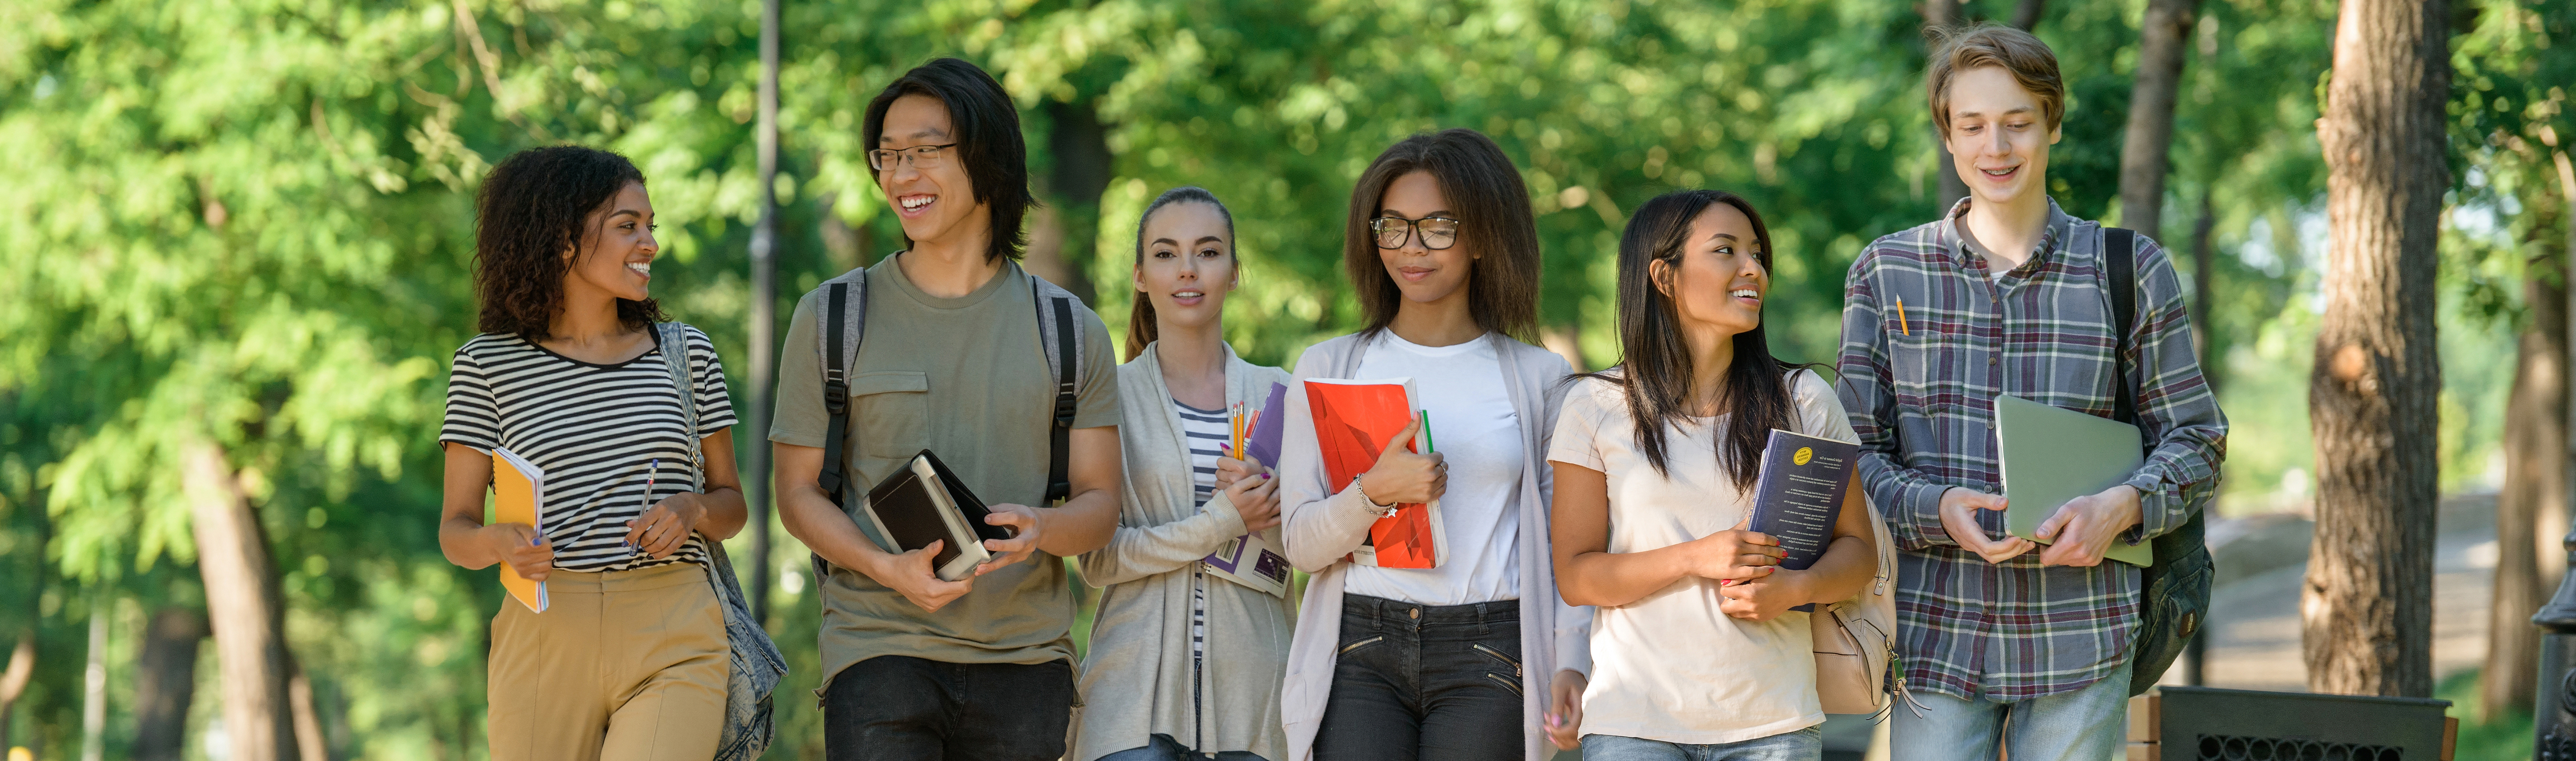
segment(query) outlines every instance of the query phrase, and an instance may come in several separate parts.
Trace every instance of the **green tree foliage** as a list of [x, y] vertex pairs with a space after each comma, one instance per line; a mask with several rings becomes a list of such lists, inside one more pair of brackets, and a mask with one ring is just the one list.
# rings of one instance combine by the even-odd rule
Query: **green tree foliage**
[[[485, 622], [502, 599], [490, 575], [449, 566], [434, 547], [440, 464], [434, 443], [449, 354], [472, 333], [472, 195], [489, 165], [522, 148], [571, 141], [623, 151], [644, 169], [664, 226], [656, 284], [672, 313], [713, 335], [744, 400], [747, 236], [759, 200], [752, 150], [758, 4], [563, 0], [22, 0], [0, 4], [0, 143], [14, 148], [0, 182], [0, 567], [0, 642], [37, 625], [47, 656], [15, 723], [50, 758], [77, 753], [78, 659], [92, 589], [148, 604], [200, 604], [176, 452], [191, 440], [219, 443], [261, 513], [286, 589], [290, 638], [316, 685], [336, 754], [354, 757], [467, 758], [481, 751]], [[1122, 325], [1135, 214], [1162, 188], [1197, 183], [1232, 205], [1249, 274], [1228, 329], [1248, 358], [1278, 365], [1358, 319], [1342, 278], [1341, 239], [1350, 181], [1384, 147], [1416, 130], [1470, 126], [1492, 135], [1524, 170], [1546, 251], [1542, 323], [1594, 367], [1616, 362], [1611, 261], [1625, 212], [1669, 188], [1720, 187], [1752, 197], [1777, 237], [1774, 351], [1794, 360], [1832, 360], [1844, 270], [1868, 239], [1932, 218], [1937, 166], [1922, 94], [1922, 22], [1910, 5], [1862, 0], [1490, 0], [1420, 3], [1211, 0], [789, 0], [783, 17], [780, 314], [819, 280], [904, 245], [865, 167], [858, 131], [866, 99], [906, 68], [944, 54], [992, 68], [1020, 102], [1038, 176], [1057, 166], [1049, 144], [1061, 118], [1096, 116], [1112, 158], [1097, 207], [1059, 209], [1067, 260], [1093, 281], [1102, 313]], [[2331, 0], [2207, 0], [2186, 65], [2164, 242], [2181, 251], [2204, 197], [2215, 211], [2214, 312], [2221, 342], [2250, 344], [2280, 327], [2305, 270], [2300, 228], [2324, 188], [2312, 128], [2334, 10]], [[2544, 178], [2545, 164], [2517, 157], [2544, 121], [2576, 140], [2564, 113], [2565, 56], [2543, 62], [2541, 7], [2491, 0], [2460, 45], [2462, 144], [2500, 195]], [[2140, 1], [2052, 4], [2036, 31], [2060, 51], [2073, 98], [2051, 188], [2071, 213], [2111, 214]], [[794, 691], [815, 681], [811, 585], [777, 599], [774, 627], [797, 669], [781, 699], [781, 758], [819, 752], [819, 715]], [[119, 623], [112, 681], [124, 681], [135, 629]], [[796, 572], [804, 551], [784, 540], [773, 567], [747, 573]], [[1964, 18], [2003, 17], [2011, 2], [1974, 0]]]

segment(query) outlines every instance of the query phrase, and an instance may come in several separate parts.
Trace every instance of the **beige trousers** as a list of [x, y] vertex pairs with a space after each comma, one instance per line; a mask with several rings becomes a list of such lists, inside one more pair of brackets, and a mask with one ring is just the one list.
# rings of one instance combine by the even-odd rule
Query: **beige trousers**
[[493, 624], [488, 684], [490, 758], [494, 761], [595, 761], [599, 760], [702, 761], [713, 757], [724, 717], [730, 654], [721, 610], [704, 568], [687, 562], [647, 569], [593, 573], [553, 571], [546, 581], [550, 609], [536, 614], [507, 596]]

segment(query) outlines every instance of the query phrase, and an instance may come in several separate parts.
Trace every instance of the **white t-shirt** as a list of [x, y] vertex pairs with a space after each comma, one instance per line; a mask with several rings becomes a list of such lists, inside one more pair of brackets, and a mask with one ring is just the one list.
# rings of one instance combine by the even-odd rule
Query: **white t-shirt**
[[1388, 331], [1380, 331], [1362, 358], [1353, 380], [1412, 377], [1419, 404], [1428, 412], [1431, 444], [1449, 466], [1447, 490], [1438, 502], [1449, 552], [1446, 564], [1433, 569], [1398, 569], [1353, 565], [1346, 576], [1345, 592], [1435, 606], [1519, 599], [1518, 508], [1510, 498], [1526, 463], [1519, 418], [1506, 390], [1498, 356], [1489, 336], [1446, 347], [1424, 347], [1405, 340]]
[[[1742, 621], [1724, 615], [1717, 580], [1688, 577], [1627, 605], [1597, 607], [1590, 638], [1593, 666], [1585, 695], [1583, 733], [1617, 735], [1684, 744], [1734, 743], [1779, 734], [1822, 723], [1808, 614], [1792, 611], [1767, 622]], [[1621, 389], [1599, 379], [1582, 379], [1567, 392], [1548, 459], [1605, 473], [1609, 498], [1609, 552], [1624, 553], [1659, 549], [1741, 526], [1753, 501], [1717, 463], [1714, 446], [1729, 417], [1693, 418], [1690, 425], [1666, 427], [1667, 476], [1658, 474], [1635, 445], [1635, 429]], [[1811, 371], [1793, 374], [1797, 432], [1844, 441], [1858, 441], [1831, 386]]]

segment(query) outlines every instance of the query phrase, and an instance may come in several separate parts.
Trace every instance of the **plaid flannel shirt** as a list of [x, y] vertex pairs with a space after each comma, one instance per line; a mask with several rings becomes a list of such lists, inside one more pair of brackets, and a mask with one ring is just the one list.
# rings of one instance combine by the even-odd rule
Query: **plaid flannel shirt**
[[[1942, 219], [1877, 239], [1861, 254], [1849, 272], [1837, 388], [1862, 444], [1861, 479], [1888, 521], [1900, 553], [1899, 642], [1908, 688], [2003, 702], [2069, 692], [2126, 669], [2141, 604], [2141, 569], [2111, 560], [2090, 568], [2042, 566], [2036, 549], [1995, 565], [1962, 548], [1941, 523], [1937, 504], [1953, 485], [1998, 494], [2002, 487], [1993, 415], [1994, 396], [2009, 394], [2103, 417], [2113, 415], [2115, 382], [2133, 384], [2142, 436], [2156, 445], [2128, 483], [2140, 492], [2142, 524], [2116, 541], [2141, 542], [2178, 528], [2213, 498], [2228, 425], [2198, 366], [2179, 280], [2162, 248], [2142, 234], [2136, 240], [2137, 297], [2129, 378], [2115, 379], [2113, 322], [2099, 258], [2104, 238], [2100, 224], [2071, 217], [2051, 201], [2046, 237], [2026, 262], [1993, 281], [1984, 258], [1970, 251], [1953, 224], [1970, 203], [1964, 199]], [[1989, 536], [2003, 536], [2003, 512], [1976, 512]]]

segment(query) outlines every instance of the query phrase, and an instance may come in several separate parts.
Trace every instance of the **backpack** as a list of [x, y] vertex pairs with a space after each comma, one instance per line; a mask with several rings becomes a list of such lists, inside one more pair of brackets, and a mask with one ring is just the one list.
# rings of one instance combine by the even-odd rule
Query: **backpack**
[[1873, 503], [1864, 498], [1876, 536], [1877, 570], [1870, 584], [1850, 599], [1820, 607], [1810, 616], [1812, 648], [1816, 661], [1816, 689], [1825, 714], [1879, 714], [1892, 711], [1891, 697], [1906, 700], [1920, 716], [1923, 710], [1906, 691], [1901, 667], [1896, 664], [1895, 547], [1885, 521]]
[[[824, 403], [829, 417], [826, 431], [824, 462], [816, 484], [846, 512], [853, 509], [845, 494], [851, 480], [843, 463], [851, 400], [848, 384], [865, 331], [867, 270], [862, 266], [823, 283], [825, 303], [815, 314], [821, 324], [816, 333], [823, 378]], [[1070, 497], [1069, 462], [1069, 436], [1077, 409], [1077, 378], [1087, 377], [1083, 330], [1075, 316], [1080, 302], [1072, 293], [1035, 275], [1026, 275], [1033, 293], [1042, 349], [1055, 384], [1048, 477], [1043, 502], [1051, 507]], [[827, 578], [832, 566], [818, 554], [811, 557], [817, 579]]]
[[[747, 761], [760, 757], [773, 740], [772, 693], [787, 671], [783, 657], [750, 610], [722, 542], [701, 534], [709, 559], [707, 573], [722, 608], [730, 655], [725, 717], [713, 761]], [[690, 490], [704, 488], [700, 479], [704, 466], [694, 388], [687, 366], [686, 326], [677, 322], [656, 323], [669, 375], [679, 395], [689, 454]]]
[[[2134, 638], [2129, 693], [2132, 697], [2152, 688], [2198, 633], [2209, 611], [2214, 564], [2205, 540], [2205, 509], [2194, 511], [2180, 528], [2152, 540], [2153, 564], [2143, 570], [2139, 628]], [[2116, 331], [2114, 421], [2137, 424], [2136, 390], [2129, 385], [2129, 355], [2135, 321], [2135, 232], [2120, 228], [2104, 228], [2103, 257], [2108, 270], [2107, 285]]]

